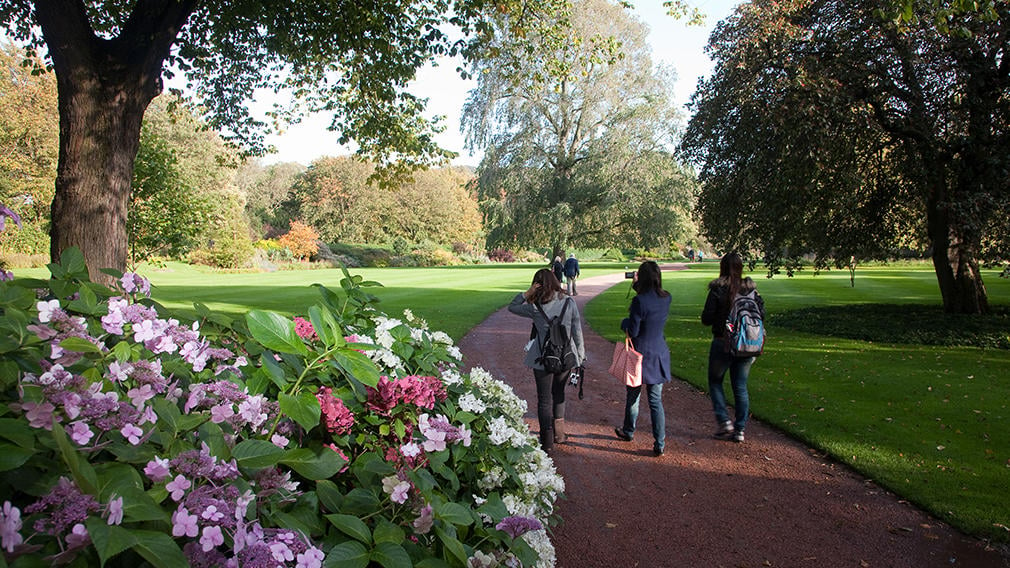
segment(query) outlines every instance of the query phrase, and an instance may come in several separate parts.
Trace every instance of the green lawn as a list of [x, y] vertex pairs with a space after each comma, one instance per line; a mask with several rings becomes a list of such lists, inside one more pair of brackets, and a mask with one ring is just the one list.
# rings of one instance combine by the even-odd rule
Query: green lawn
[[[890, 303], [909, 306], [940, 303], [934, 274], [927, 265], [859, 268], [854, 289], [846, 271], [800, 272], [794, 279], [781, 276], [768, 280], [761, 271], [753, 274], [767, 303], [769, 335], [765, 352], [752, 369], [750, 388], [754, 416], [856, 468], [868, 477], [968, 533], [1004, 542], [1010, 541], [1010, 510], [1004, 494], [1010, 474], [1010, 382], [1006, 378], [1010, 363], [1010, 350], [931, 346], [851, 339], [797, 331], [774, 324], [781, 313], [800, 308]], [[407, 308], [456, 340], [527, 286], [538, 265], [496, 265], [441, 268], [352, 269], [352, 273], [384, 284], [372, 290], [381, 300], [379, 307], [395, 318]], [[223, 274], [172, 263], [164, 270], [140, 269], [154, 283], [154, 298], [172, 308], [190, 309], [194, 300], [237, 316], [254, 307], [292, 315], [303, 314], [318, 298], [313, 282], [339, 290], [340, 270], [297, 271], [245, 274]], [[706, 366], [710, 332], [699, 320], [708, 281], [718, 273], [715, 262], [691, 265], [689, 270], [665, 274], [664, 285], [674, 294], [666, 333], [673, 352], [673, 372], [679, 377], [706, 390]], [[628, 285], [622, 282], [589, 303], [585, 317], [595, 330], [613, 341], [621, 337], [618, 322], [626, 315]], [[989, 270], [984, 276], [993, 306], [1010, 306], [1010, 282]], [[584, 264], [582, 277], [624, 271], [625, 263]], [[898, 329], [912, 320], [899, 317], [888, 323], [875, 322], [871, 327]], [[45, 271], [22, 271], [17, 275], [45, 277]], [[845, 321], [843, 327], [858, 327], [866, 322]]]
[[[802, 272], [792, 279], [780, 275], [770, 281], [760, 272], [754, 274], [770, 315], [766, 353], [753, 365], [750, 380], [751, 410], [756, 417], [829, 454], [932, 513], [974, 535], [1007, 542], [1010, 511], [1004, 495], [1010, 478], [1010, 381], [1006, 379], [1010, 363], [1010, 351], [869, 342], [798, 332], [775, 326], [775, 314], [802, 307], [863, 303], [940, 304], [935, 277], [930, 267], [860, 268], [853, 289], [846, 271], [823, 273]], [[673, 354], [673, 374], [707, 391], [707, 352], [711, 331], [699, 321], [708, 281], [718, 274], [715, 264], [666, 275], [664, 285], [674, 296], [666, 332]], [[587, 318], [596, 331], [614, 341], [622, 335], [616, 324], [627, 310], [626, 290], [620, 285], [596, 298], [587, 308]], [[984, 276], [993, 305], [1010, 304], [1010, 282], [989, 271]], [[892, 327], [905, 325], [903, 318], [890, 323]]]

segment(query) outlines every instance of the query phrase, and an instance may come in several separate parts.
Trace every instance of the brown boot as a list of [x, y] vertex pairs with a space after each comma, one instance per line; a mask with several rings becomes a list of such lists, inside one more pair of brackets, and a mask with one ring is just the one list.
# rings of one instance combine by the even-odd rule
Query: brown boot
[[566, 439], [565, 426], [564, 419], [555, 419], [553, 422], [554, 438], [554, 442], [560, 444], [565, 443]]

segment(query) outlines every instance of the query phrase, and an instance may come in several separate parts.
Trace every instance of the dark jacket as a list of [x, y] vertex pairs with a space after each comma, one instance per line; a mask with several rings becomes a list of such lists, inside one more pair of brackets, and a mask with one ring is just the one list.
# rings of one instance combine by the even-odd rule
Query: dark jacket
[[[559, 294], [554, 300], [540, 305], [548, 317], [554, 317], [560, 314], [564, 303], [568, 302], [564, 324], [568, 331], [572, 350], [576, 356], [576, 366], [582, 365], [585, 360], [585, 351], [580, 314], [576, 302], [563, 294]], [[541, 354], [541, 344], [548, 333], [549, 324], [534, 304], [527, 303], [523, 293], [518, 293], [508, 307], [509, 311], [515, 314], [532, 319], [533, 325], [536, 329], [536, 339], [525, 355], [524, 364], [528, 367], [539, 370], [543, 370], [543, 366], [535, 361]]]
[[[729, 289], [727, 284], [719, 279], [709, 282], [709, 292], [701, 316], [701, 320], [704, 325], [710, 325], [712, 329], [712, 337], [717, 338], [725, 338], [725, 325], [731, 306], [728, 296]], [[745, 277], [742, 282], [739, 292], [744, 294], [756, 289], [756, 285], [750, 277]], [[764, 302], [760, 294], [756, 293], [756, 299], [763, 319], [765, 315]]]
[[554, 274], [559, 282], [563, 281], [563, 264], [559, 261], [554, 261], [552, 265], [552, 270]]
[[577, 259], [572, 256], [565, 261], [564, 266], [564, 273], [566, 277], [570, 278], [574, 278], [580, 275], [579, 263]]
[[664, 336], [664, 329], [672, 299], [670, 295], [661, 298], [654, 290], [634, 296], [629, 308], [629, 317], [622, 320], [621, 328], [628, 333], [636, 350], [643, 354], [642, 369], [642, 384], [659, 384], [671, 381], [670, 366], [670, 352]]

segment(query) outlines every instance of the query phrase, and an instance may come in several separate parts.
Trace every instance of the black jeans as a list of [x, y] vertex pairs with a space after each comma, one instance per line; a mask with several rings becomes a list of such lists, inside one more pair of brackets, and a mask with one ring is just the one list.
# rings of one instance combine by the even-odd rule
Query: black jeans
[[538, 417], [540, 442], [543, 449], [550, 449], [554, 444], [553, 419], [564, 419], [565, 407], [565, 388], [567, 384], [568, 371], [556, 374], [551, 374], [546, 371], [534, 369], [534, 374], [537, 390], [537, 413]]

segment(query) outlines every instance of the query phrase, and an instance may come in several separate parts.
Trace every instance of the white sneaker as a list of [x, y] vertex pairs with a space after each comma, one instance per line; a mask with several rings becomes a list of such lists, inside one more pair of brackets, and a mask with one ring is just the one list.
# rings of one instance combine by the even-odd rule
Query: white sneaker
[[719, 425], [718, 431], [713, 435], [719, 439], [727, 439], [733, 434], [734, 430], [733, 423], [730, 421], [725, 421]]
[[745, 441], [745, 438], [744, 431], [740, 430], [733, 433], [733, 441], [737, 443], [741, 443]]

